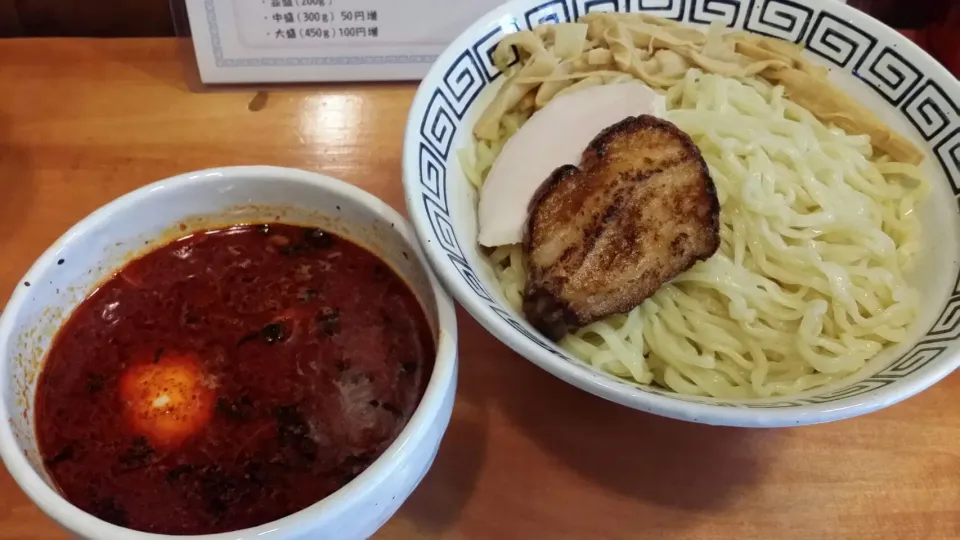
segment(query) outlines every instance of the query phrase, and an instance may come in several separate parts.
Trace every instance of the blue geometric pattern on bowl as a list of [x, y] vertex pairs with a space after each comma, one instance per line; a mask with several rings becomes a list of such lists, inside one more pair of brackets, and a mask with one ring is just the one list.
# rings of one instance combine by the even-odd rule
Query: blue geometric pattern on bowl
[[[481, 40], [464, 50], [443, 76], [443, 84], [432, 93], [420, 129], [420, 177], [423, 190], [422, 204], [429, 219], [434, 240], [442, 247], [464, 281], [497, 315], [532, 342], [560, 358], [573, 362], [560, 349], [531, 332], [493, 299], [469, 265], [452, 226], [446, 188], [448, 159], [459, 123], [480, 92], [500, 75], [491, 56], [498, 41], [507, 34], [545, 24], [575, 21], [581, 15], [594, 11], [615, 12], [639, 12], [704, 25], [720, 19], [728, 26], [805, 45], [807, 49], [836, 66], [857, 76], [879, 95], [902, 112], [930, 145], [950, 184], [960, 209], [960, 109], [935, 80], [924, 75], [910, 60], [913, 51], [900, 51], [883, 44], [868, 32], [829, 13], [791, 0], [550, 0], [492, 25]], [[754, 408], [778, 408], [825, 403], [869, 393], [905, 377], [931, 363], [947, 350], [946, 343], [960, 339], [960, 274], [946, 307], [930, 330], [912, 348], [886, 368], [869, 378], [830, 392], [791, 401], [736, 405]], [[621, 381], [640, 390], [687, 401], [725, 406], [735, 406]]]

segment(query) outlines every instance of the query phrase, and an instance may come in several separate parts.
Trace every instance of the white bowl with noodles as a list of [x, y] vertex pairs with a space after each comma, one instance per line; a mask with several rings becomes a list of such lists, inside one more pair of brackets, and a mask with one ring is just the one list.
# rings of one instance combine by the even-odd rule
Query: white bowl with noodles
[[[486, 329], [519, 354], [568, 383], [622, 405], [668, 417], [709, 424], [760, 427], [810, 424], [852, 417], [887, 407], [936, 383], [960, 364], [960, 83], [926, 53], [898, 33], [861, 12], [833, 0], [809, 0], [801, 4], [779, 0], [672, 0], [650, 7], [636, 0], [514, 0], [490, 12], [461, 34], [438, 59], [418, 89], [405, 130], [403, 169], [407, 206], [425, 253], [447, 288]], [[478, 171], [493, 160], [477, 148], [472, 129], [507, 80], [494, 64], [494, 49], [506, 36], [539, 27], [540, 36], [552, 36], [546, 25], [569, 22], [597, 12], [641, 13], [675, 20], [704, 30], [713, 20], [755, 36], [769, 36], [804, 45], [803, 59], [829, 71], [828, 80], [856, 105], [816, 111], [840, 123], [856, 106], [871, 110], [890, 130], [891, 138], [873, 141], [904, 159], [895, 142], [906, 140], [923, 159], [919, 169], [887, 163], [865, 138], [824, 129], [764, 83], [744, 87], [725, 78], [697, 77], [662, 84], [675, 87], [667, 118], [689, 132], [707, 159], [721, 202], [722, 246], [718, 254], [675, 279], [628, 316], [616, 316], [554, 343], [535, 330], [518, 310], [523, 277], [522, 251], [517, 247], [491, 252], [477, 244]], [[753, 119], [785, 109], [790, 128], [767, 145], [750, 145], [741, 129], [751, 129]], [[628, 57], [643, 60], [650, 42], [633, 29], [627, 34], [642, 42]], [[496, 59], [522, 65], [525, 59], [505, 47]], [[526, 117], [531, 100], [509, 109], [514, 119]], [[713, 116], [673, 110], [702, 104]], [[827, 94], [815, 91], [793, 96], [800, 101]], [[692, 101], [674, 99], [686, 84]], [[767, 118], [755, 133], [772, 133]], [[538, 38], [527, 49], [553, 46]], [[723, 162], [727, 151], [747, 158]], [[756, 262], [766, 248], [769, 256], [763, 268]], [[800, 237], [780, 247], [784, 233]], [[605, 45], [604, 37], [579, 49]], [[864, 127], [861, 116], [851, 130]]]

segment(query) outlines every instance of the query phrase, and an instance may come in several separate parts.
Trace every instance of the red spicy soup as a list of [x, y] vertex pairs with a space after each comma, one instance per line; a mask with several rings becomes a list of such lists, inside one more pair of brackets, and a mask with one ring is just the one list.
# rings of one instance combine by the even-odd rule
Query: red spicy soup
[[130, 263], [81, 304], [58, 333], [42, 370], [36, 397], [36, 428], [40, 450], [49, 473], [66, 498], [80, 508], [114, 524], [149, 532], [171, 534], [206, 534], [252, 527], [289, 515], [331, 494], [365, 469], [395, 439], [418, 403], [432, 367], [435, 342], [421, 307], [407, 285], [377, 257], [348, 241], [316, 229], [272, 224], [242, 226], [190, 235]]

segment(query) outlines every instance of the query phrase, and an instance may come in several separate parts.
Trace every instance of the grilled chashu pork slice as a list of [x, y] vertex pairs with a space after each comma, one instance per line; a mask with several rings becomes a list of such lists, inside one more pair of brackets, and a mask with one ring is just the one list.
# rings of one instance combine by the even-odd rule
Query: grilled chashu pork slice
[[661, 285], [715, 253], [719, 246], [719, 201], [706, 164], [691, 138], [671, 123], [650, 115], [626, 118], [601, 132], [584, 151], [580, 167], [569, 165], [558, 168], [539, 189], [531, 201], [523, 248], [527, 258], [527, 276], [523, 306], [524, 314], [535, 328], [551, 339], [558, 340], [567, 333], [609, 315], [628, 311], [655, 293]]

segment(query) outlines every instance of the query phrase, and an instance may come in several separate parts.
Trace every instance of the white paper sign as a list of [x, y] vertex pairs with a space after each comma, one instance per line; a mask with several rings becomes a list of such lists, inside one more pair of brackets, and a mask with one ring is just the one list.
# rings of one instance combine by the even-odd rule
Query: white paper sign
[[207, 83], [276, 82], [419, 79], [426, 73], [436, 56], [462, 31], [479, 17], [506, 0], [186, 0], [188, 17], [202, 80]]

